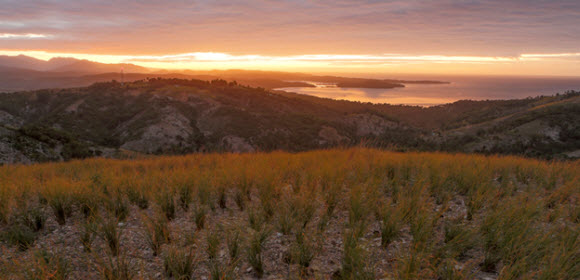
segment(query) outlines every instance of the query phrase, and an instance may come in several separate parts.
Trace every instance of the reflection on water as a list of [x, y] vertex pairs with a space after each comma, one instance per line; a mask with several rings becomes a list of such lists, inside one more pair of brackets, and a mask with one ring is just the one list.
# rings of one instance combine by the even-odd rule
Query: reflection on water
[[312, 83], [317, 87], [303, 87], [281, 88], [281, 90], [320, 97], [365, 102], [430, 106], [453, 102], [458, 100], [515, 99], [562, 93], [568, 90], [580, 90], [580, 78], [554, 78], [504, 77], [458, 77], [453, 79], [441, 79], [452, 83], [448, 84], [406, 84], [404, 88], [382, 89], [360, 88], [340, 88], [328, 83]]
[[295, 87], [293, 88], [281, 88], [281, 90], [320, 97], [353, 101], [377, 103], [404, 104], [410, 105], [429, 106], [453, 102], [458, 99], [440, 97], [416, 96], [410, 96], [406, 94], [402, 94], [394, 89], [380, 89], [358, 88], [319, 87], [312, 88], [304, 87]]

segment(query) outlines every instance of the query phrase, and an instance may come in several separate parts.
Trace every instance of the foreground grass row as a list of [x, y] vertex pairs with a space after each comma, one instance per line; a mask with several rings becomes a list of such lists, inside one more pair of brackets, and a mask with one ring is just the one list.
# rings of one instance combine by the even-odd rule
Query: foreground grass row
[[505, 279], [580, 279], [580, 162], [548, 162], [512, 157], [491, 157], [429, 153], [399, 153], [360, 148], [290, 154], [281, 152], [264, 154], [213, 154], [126, 161], [99, 159], [27, 166], [5, 166], [0, 168], [0, 247], [2, 255], [0, 274], [2, 279], [148, 279], [155, 278], [192, 279], [204, 276], [212, 279], [267, 278], [371, 279], [388, 277], [400, 279], [469, 279], [487, 277]]

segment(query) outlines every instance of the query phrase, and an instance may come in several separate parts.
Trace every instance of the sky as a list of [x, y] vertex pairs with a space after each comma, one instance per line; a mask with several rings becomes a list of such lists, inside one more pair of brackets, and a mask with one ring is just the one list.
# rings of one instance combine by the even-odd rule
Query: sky
[[493, 1], [467, 0], [404, 0], [382, 1], [364, 0], [274, 1], [270, 0], [136, 1], [82, 0], [0, 0], [0, 55], [24, 54], [43, 59], [61, 56], [73, 57], [108, 63], [132, 63], [148, 67], [174, 69], [250, 69], [337, 73], [405, 73], [580, 76], [580, 0], [515, 0]]

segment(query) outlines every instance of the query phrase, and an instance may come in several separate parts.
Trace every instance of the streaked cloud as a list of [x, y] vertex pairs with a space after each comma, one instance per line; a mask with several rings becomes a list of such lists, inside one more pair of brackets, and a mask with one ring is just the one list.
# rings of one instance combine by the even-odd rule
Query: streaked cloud
[[267, 61], [284, 62], [291, 61], [314, 62], [329, 62], [336, 63], [340, 62], [357, 63], [395, 63], [416, 62], [463, 63], [504, 62], [512, 62], [524, 57], [495, 57], [473, 56], [457, 56], [435, 55], [419, 55], [415, 56], [409, 55], [390, 54], [382, 55], [347, 55], [317, 54], [313, 55], [279, 56], [247, 55], [234, 55], [225, 53], [203, 52], [196, 52], [194, 53], [189, 53], [173, 55], [151, 56], [134, 56], [129, 58], [124, 62], [165, 62], [169, 63], [176, 62], [223, 62], [246, 61]]
[[[2, 37], [1, 49], [16, 51], [36, 50], [51, 53], [73, 54], [78, 57], [83, 54], [100, 55], [101, 61], [116, 61], [122, 57], [127, 61], [159, 67], [217, 67], [227, 62], [232, 67], [250, 66], [257, 67], [257, 61], [271, 67], [275, 65], [292, 65], [294, 70], [315, 65], [319, 67], [364, 67], [373, 65], [373, 72], [381, 65], [395, 67], [399, 65], [447, 64], [494, 65], [554, 61], [564, 63], [576, 63], [580, 49], [580, 0], [471, 0], [467, 1], [445, 0], [327, 0], [313, 1], [291, 0], [274, 1], [266, 0], [178, 0], [158, 1], [152, 0], [128, 1], [74, 0], [3, 0], [0, 16], [0, 34], [51, 34], [50, 40], [30, 40], [42, 38], [20, 37]], [[558, 71], [580, 75], [578, 66], [567, 64]], [[543, 66], [545, 74], [558, 70]], [[418, 67], [418, 72], [427, 69]]]
[[36, 34], [32, 33], [22, 34], [4, 33], [0, 33], [0, 39], [44, 39], [52, 37], [50, 36], [52, 35], [40, 34]]

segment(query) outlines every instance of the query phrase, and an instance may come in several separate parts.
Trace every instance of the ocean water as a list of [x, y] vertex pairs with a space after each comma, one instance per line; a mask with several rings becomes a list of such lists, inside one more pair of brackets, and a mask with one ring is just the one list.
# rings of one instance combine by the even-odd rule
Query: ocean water
[[[281, 90], [320, 97], [364, 102], [398, 104], [425, 106], [431, 106], [454, 102], [460, 100], [514, 99], [519, 99], [544, 95], [552, 95], [572, 90], [580, 91], [580, 77], [492, 77], [488, 76], [474, 77], [444, 77], [422, 77], [432, 80], [446, 81], [450, 84], [406, 84], [404, 88], [382, 89], [352, 88], [339, 88], [331, 84], [311, 83], [317, 86], [313, 88], [304, 87], [281, 88]], [[396, 77], [400, 79], [416, 80], [418, 77], [409, 78]]]

